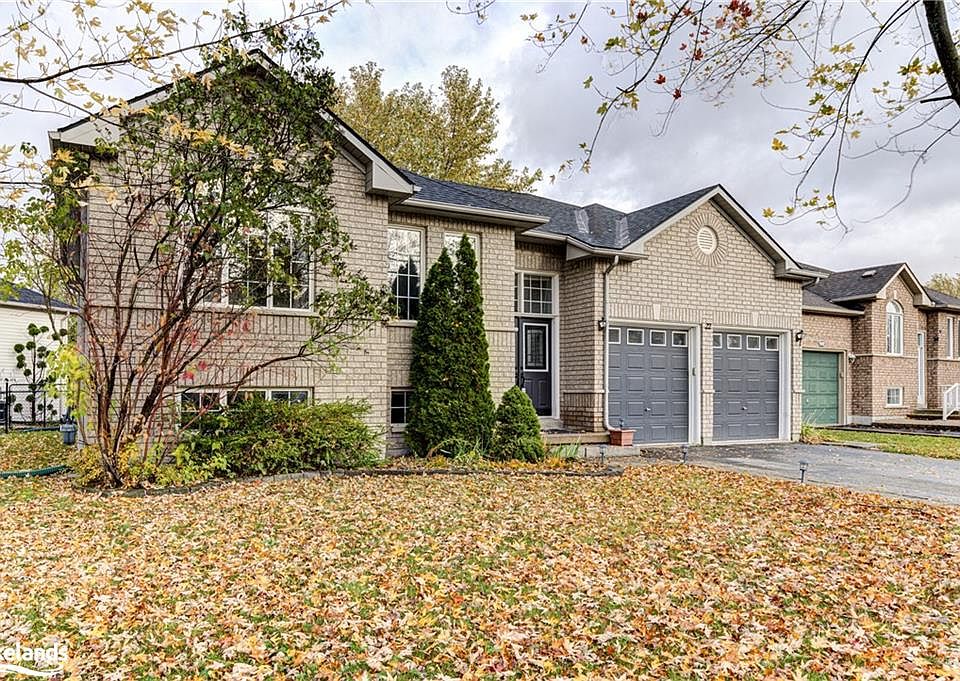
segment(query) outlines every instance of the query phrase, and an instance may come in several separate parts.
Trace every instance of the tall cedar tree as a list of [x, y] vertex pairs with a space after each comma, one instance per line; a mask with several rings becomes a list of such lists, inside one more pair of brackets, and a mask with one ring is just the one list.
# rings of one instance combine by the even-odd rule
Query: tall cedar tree
[[454, 321], [458, 313], [454, 297], [455, 284], [454, 267], [445, 248], [440, 257], [430, 268], [421, 294], [419, 318], [413, 332], [410, 378], [413, 389], [411, 397], [410, 412], [405, 434], [408, 445], [414, 454], [423, 456], [452, 437], [453, 406], [458, 397], [458, 387], [454, 370], [459, 359], [454, 336]]
[[490, 369], [488, 345], [483, 316], [483, 300], [478, 271], [476, 255], [468, 238], [465, 234], [459, 243], [455, 271], [456, 287], [453, 299], [459, 312], [453, 346], [458, 356], [456, 367], [461, 382], [459, 399], [456, 404], [458, 411], [455, 422], [461, 438], [470, 442], [478, 442], [484, 451], [488, 449], [492, 440], [495, 409], [490, 387]]

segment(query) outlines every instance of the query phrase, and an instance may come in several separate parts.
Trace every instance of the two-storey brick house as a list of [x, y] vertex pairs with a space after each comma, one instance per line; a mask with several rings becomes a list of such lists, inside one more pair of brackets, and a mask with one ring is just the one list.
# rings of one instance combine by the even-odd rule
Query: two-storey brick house
[[[477, 249], [490, 349], [491, 384], [495, 399], [517, 382], [529, 393], [545, 426], [600, 433], [619, 426], [635, 429], [638, 443], [707, 443], [796, 439], [802, 420], [802, 370], [803, 288], [819, 275], [795, 262], [722, 186], [716, 185], [626, 213], [597, 204], [582, 206], [547, 198], [435, 180], [399, 169], [338, 120], [339, 142], [332, 193], [340, 223], [354, 242], [349, 264], [362, 268], [373, 283], [391, 288], [396, 300], [395, 319], [374, 329], [343, 357], [341, 370], [332, 374], [307, 361], [291, 360], [256, 375], [247, 389], [280, 400], [362, 398], [372, 406], [372, 418], [389, 430], [396, 445], [406, 419], [411, 341], [424, 274], [446, 246], [469, 234]], [[310, 302], [280, 304], [268, 293], [243, 330], [192, 376], [184, 378], [171, 399], [210, 403], [223, 399], [222, 386], [239, 373], [240, 354], [249, 363], [252, 353], [275, 353], [296, 345], [305, 335]], [[91, 195], [86, 209], [87, 241], [106, 243], [121, 221], [103, 196]], [[108, 308], [100, 248], [83, 250], [88, 306]], [[84, 119], [50, 134], [52, 146], [91, 147], [99, 135], [97, 119]]]

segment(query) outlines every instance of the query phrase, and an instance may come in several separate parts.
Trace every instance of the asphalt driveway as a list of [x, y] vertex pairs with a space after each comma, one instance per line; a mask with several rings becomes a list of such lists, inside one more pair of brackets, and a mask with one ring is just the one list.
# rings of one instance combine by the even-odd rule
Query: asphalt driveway
[[689, 463], [786, 479], [800, 479], [800, 461], [807, 462], [806, 480], [810, 482], [845, 487], [853, 489], [933, 502], [960, 505], [960, 461], [898, 454], [831, 445], [779, 444], [692, 448], [688, 457]]

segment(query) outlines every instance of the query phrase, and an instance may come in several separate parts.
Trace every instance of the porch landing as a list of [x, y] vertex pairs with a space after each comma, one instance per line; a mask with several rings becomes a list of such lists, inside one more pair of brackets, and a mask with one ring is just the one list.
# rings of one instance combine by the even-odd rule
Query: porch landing
[[609, 442], [609, 435], [606, 431], [600, 432], [576, 431], [563, 429], [545, 428], [541, 431], [546, 445], [580, 444], [605, 444]]

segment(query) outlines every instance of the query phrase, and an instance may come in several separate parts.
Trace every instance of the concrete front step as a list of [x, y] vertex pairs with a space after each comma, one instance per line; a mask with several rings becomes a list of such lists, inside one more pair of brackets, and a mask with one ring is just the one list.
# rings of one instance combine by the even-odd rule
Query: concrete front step
[[609, 434], [606, 432], [583, 432], [559, 430], [545, 430], [541, 432], [547, 445], [573, 444], [605, 444], [609, 442]]

